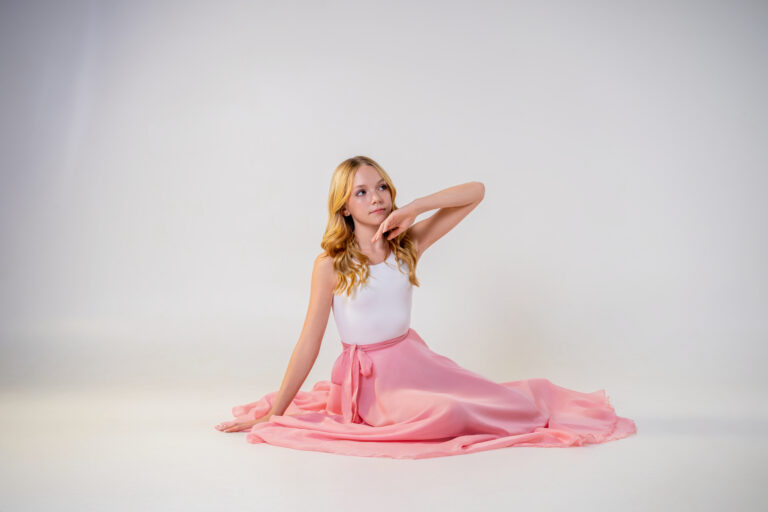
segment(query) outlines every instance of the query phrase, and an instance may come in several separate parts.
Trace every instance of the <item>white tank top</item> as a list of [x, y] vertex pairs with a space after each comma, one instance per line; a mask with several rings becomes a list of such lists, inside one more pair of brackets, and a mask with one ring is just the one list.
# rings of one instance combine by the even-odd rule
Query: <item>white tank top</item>
[[398, 269], [394, 253], [392, 250], [384, 262], [369, 266], [369, 274], [368, 281], [362, 285], [358, 283], [350, 295], [334, 293], [332, 310], [341, 341], [350, 344], [368, 344], [390, 339], [406, 333], [410, 327], [412, 299], [412, 285], [409, 280], [407, 263], [401, 262], [402, 271]]

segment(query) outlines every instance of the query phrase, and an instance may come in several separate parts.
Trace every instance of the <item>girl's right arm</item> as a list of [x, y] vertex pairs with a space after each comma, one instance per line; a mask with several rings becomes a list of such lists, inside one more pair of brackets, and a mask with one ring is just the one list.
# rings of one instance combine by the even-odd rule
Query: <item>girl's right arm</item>
[[310, 297], [308, 309], [299, 339], [291, 355], [283, 381], [271, 408], [264, 418], [268, 419], [271, 415], [282, 415], [291, 403], [296, 394], [300, 389], [314, 364], [318, 354], [327, 325], [332, 304], [333, 296], [333, 290], [336, 284], [336, 276], [332, 258], [321, 252], [315, 259], [312, 275]]

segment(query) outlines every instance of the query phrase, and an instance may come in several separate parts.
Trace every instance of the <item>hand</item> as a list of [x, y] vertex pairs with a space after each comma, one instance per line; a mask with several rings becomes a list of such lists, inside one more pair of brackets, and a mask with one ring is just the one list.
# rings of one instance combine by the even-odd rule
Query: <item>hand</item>
[[388, 231], [387, 240], [391, 240], [409, 228], [414, 223], [417, 213], [412, 202], [405, 206], [392, 211], [380, 225], [378, 230], [375, 234], [371, 241], [372, 243], [376, 241], [381, 237], [383, 233]]
[[239, 431], [248, 430], [254, 425], [258, 423], [269, 421], [272, 415], [268, 414], [256, 420], [225, 421], [216, 426], [215, 428], [223, 432], [235, 432]]

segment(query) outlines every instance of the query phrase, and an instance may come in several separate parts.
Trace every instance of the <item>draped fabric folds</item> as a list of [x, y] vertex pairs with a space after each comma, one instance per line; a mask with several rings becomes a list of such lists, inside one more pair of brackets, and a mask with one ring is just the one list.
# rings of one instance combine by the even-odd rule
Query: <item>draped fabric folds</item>
[[[253, 426], [247, 431], [246, 440], [250, 443], [265, 443], [289, 448], [358, 456], [414, 459], [464, 454], [512, 446], [566, 447], [600, 443], [624, 438], [638, 432], [634, 421], [617, 415], [604, 390], [586, 393], [558, 386], [543, 378], [496, 383], [458, 365], [454, 361], [431, 350], [414, 329], [410, 328], [403, 335], [372, 344], [356, 345], [342, 342], [343, 350], [334, 363], [330, 380], [317, 381], [311, 390], [298, 392], [284, 414]], [[236, 420], [261, 418], [270, 409], [278, 391], [272, 391], [257, 401], [232, 408]]]

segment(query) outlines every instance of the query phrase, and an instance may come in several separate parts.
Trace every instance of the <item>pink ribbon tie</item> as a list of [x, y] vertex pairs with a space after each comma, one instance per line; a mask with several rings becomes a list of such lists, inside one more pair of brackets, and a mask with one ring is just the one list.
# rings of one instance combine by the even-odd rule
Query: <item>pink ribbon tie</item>
[[373, 363], [367, 352], [373, 350], [378, 350], [392, 346], [406, 339], [412, 331], [410, 327], [406, 332], [396, 337], [378, 342], [361, 345], [342, 342], [346, 356], [344, 360], [346, 374], [341, 384], [341, 406], [344, 422], [365, 423], [359, 413], [359, 407], [358, 403], [361, 383], [361, 378], [372, 375]]
[[371, 376], [373, 365], [371, 360], [366, 351], [361, 349], [357, 345], [353, 345], [346, 351], [348, 352], [346, 365], [349, 371], [346, 374], [342, 383], [342, 410], [344, 421], [347, 422], [362, 423], [363, 421], [359, 414], [358, 405], [361, 378]]

